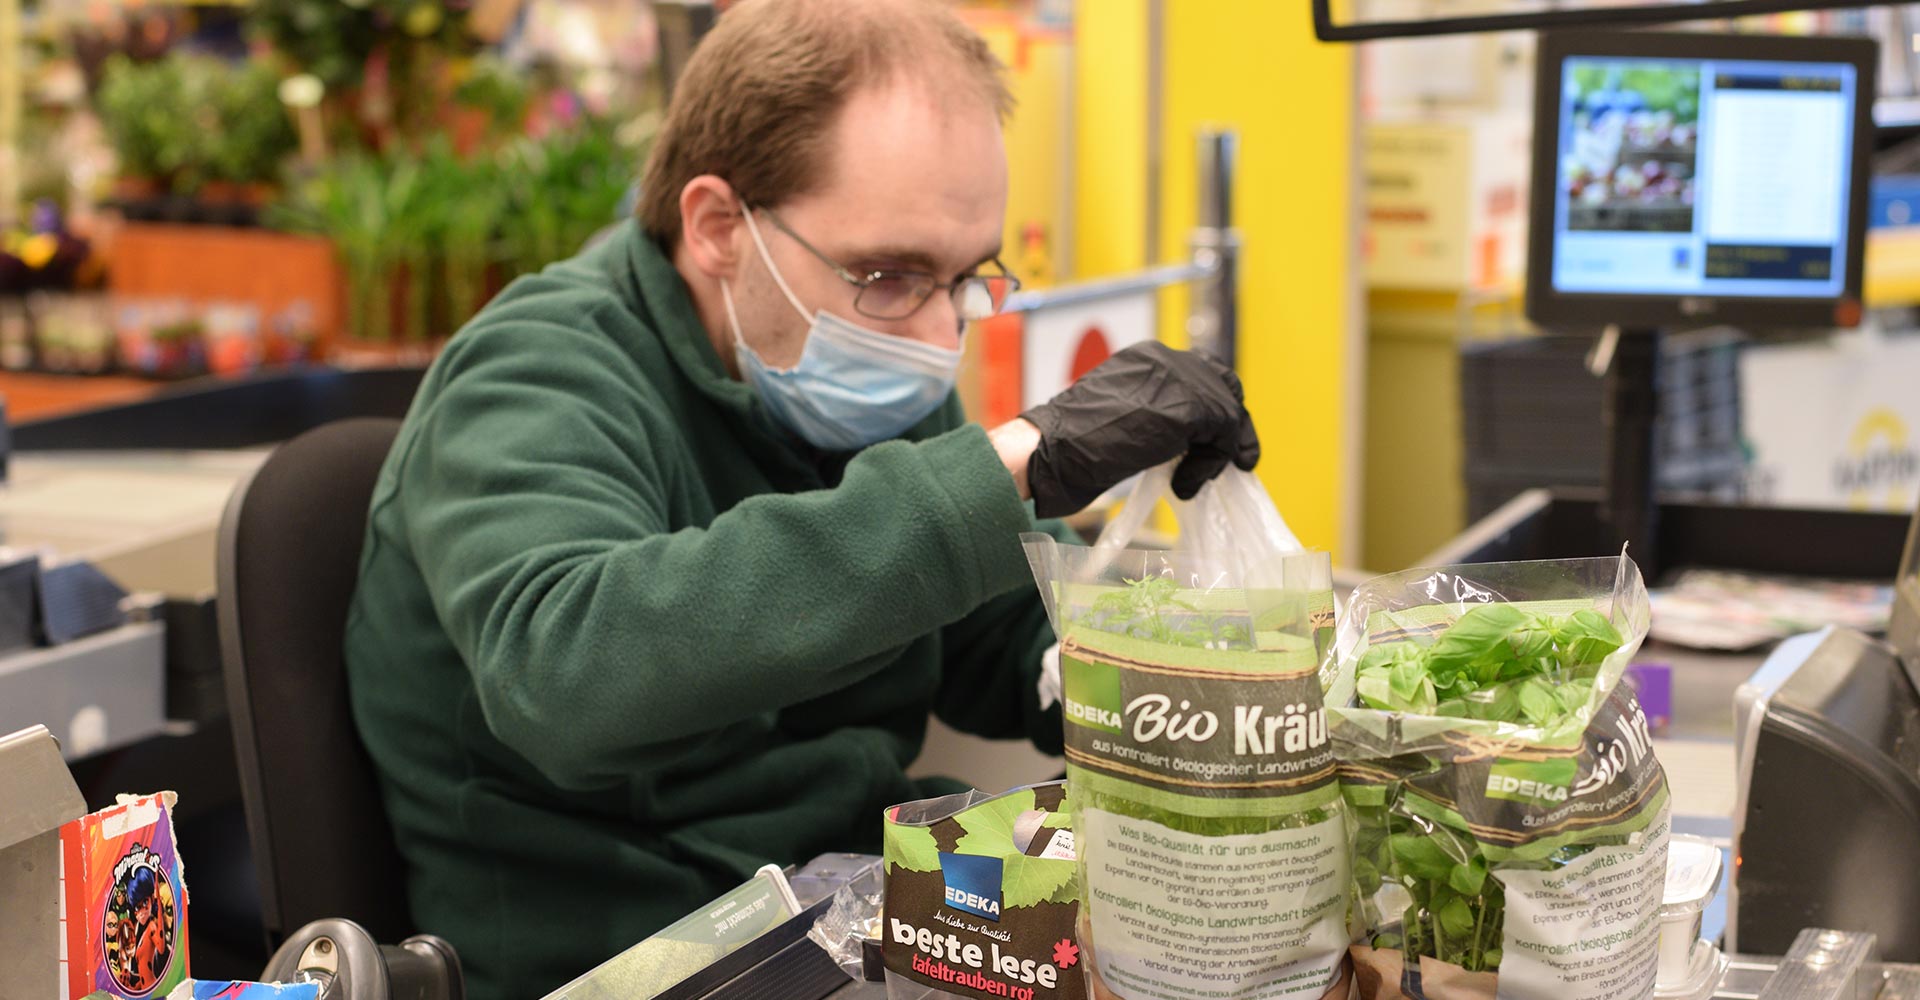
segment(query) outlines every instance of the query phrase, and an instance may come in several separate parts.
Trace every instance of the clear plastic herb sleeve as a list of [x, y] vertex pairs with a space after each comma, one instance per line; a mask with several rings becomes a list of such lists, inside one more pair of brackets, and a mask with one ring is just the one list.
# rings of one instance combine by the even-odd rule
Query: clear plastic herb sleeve
[[1361, 998], [1592, 1000], [1652, 995], [1669, 829], [1668, 789], [1641, 710], [1620, 677], [1648, 631], [1648, 597], [1636, 565], [1623, 557], [1417, 569], [1374, 579], [1357, 589], [1342, 615], [1328, 674], [1331, 732], [1350, 832], [1358, 941], [1352, 952]]

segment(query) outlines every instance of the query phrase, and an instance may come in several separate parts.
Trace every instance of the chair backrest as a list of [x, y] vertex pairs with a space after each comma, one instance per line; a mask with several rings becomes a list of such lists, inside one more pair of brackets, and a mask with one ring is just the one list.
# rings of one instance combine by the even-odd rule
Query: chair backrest
[[343, 652], [345, 622], [357, 576], [372, 489], [400, 425], [390, 418], [358, 418], [326, 424], [283, 444], [235, 491], [223, 515], [218, 550], [217, 603], [223, 666], [243, 797], [268, 936], [273, 945], [311, 920], [340, 916], [359, 922], [379, 941], [398, 941], [412, 931], [405, 893], [405, 874], [379, 794], [375, 773], [351, 717]]

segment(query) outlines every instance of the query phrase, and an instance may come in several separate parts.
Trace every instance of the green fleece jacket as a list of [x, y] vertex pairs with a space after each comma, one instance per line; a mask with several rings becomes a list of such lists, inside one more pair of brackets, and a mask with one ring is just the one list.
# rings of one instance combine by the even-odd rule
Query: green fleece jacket
[[376, 486], [346, 641], [352, 705], [409, 870], [408, 894], [417, 925], [455, 943], [475, 1000], [538, 998], [772, 863], [797, 863], [831, 850], [878, 852], [883, 807], [958, 787], [908, 778], [931, 711], [959, 729], [990, 737], [1025, 737], [1056, 753], [1061, 739], [1058, 709], [1039, 711], [1033, 682], [1051, 633], [1016, 536], [1036, 525], [980, 426], [965, 423], [955, 398], [904, 437], [849, 455], [821, 454], [773, 425], [747, 385], [729, 378], [697, 318], [685, 286], [661, 250], [630, 222], [602, 245], [514, 284], [453, 339], [426, 377]]

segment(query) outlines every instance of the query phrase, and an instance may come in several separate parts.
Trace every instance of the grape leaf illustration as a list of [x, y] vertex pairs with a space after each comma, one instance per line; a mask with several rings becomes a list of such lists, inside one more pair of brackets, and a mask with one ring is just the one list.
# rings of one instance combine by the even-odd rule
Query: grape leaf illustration
[[[1075, 879], [1077, 869], [1075, 863], [1063, 860], [1027, 857], [1015, 851], [1014, 828], [1019, 816], [1036, 810], [1035, 794], [1030, 788], [997, 797], [970, 808], [956, 817], [967, 833], [957, 840], [956, 851], [963, 853], [1003, 857], [1002, 905], [1008, 908], [1023, 907], [1049, 901], [1066, 901], [1077, 898]], [[1059, 812], [1042, 816], [1042, 829], [1056, 829], [1071, 825], [1063, 819], [1057, 824], [1049, 823]]]
[[890, 871], [895, 867], [911, 871], [936, 871], [940, 869], [939, 849], [931, 829], [925, 827], [900, 825], [889, 822], [884, 826], [884, 854]]
[[1009, 909], [1032, 906], [1042, 902], [1063, 901], [1055, 897], [1071, 888], [1078, 868], [1074, 862], [1055, 859], [1033, 858], [1020, 855], [1010, 855], [1004, 858], [1002, 897], [1002, 906]]
[[958, 839], [956, 852], [991, 856], [1003, 855], [1013, 851], [1014, 825], [1020, 814], [1036, 810], [1035, 796], [1031, 789], [1024, 789], [996, 797], [969, 808], [956, 817], [967, 833]]

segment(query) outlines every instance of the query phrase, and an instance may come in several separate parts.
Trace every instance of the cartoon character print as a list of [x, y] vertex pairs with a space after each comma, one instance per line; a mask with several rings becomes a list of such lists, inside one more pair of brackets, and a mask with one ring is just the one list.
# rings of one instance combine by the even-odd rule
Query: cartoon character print
[[159, 858], [141, 844], [135, 842], [115, 867], [115, 879], [102, 923], [103, 960], [115, 984], [129, 996], [140, 996], [153, 990], [166, 973], [171, 963], [176, 915], [173, 885], [159, 864]]

